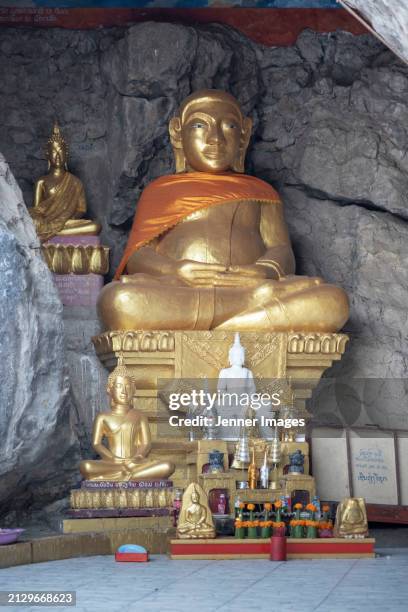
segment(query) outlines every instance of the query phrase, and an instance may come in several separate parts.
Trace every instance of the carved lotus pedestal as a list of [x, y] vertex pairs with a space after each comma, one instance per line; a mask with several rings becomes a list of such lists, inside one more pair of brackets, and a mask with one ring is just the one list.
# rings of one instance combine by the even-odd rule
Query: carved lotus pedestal
[[94, 306], [104, 283], [104, 276], [109, 270], [109, 248], [101, 245], [99, 237], [94, 235], [70, 236], [59, 235], [52, 238], [42, 245], [42, 253], [47, 264], [53, 275], [62, 303], [68, 306]]
[[[152, 458], [166, 457], [178, 467], [172, 477], [175, 487], [184, 487], [198, 478], [197, 465], [202, 459], [198, 440], [189, 441], [189, 431], [182, 427], [172, 427], [169, 423], [170, 414], [183, 414], [179, 412], [169, 412], [166, 400], [170, 392], [183, 392], [194, 386], [194, 381], [207, 379], [210, 385], [217, 380], [220, 370], [228, 366], [228, 352], [234, 340], [234, 332], [215, 331], [150, 331], [106, 332], [93, 338], [96, 353], [103, 364], [111, 371], [116, 365], [118, 357], [122, 356], [126, 365], [132, 370], [137, 382], [135, 406], [146, 413], [149, 419], [153, 440]], [[246, 350], [246, 367], [251, 369], [256, 380], [258, 392], [262, 390], [270, 393], [277, 390], [278, 381], [289, 381], [294, 395], [294, 410], [299, 417], [307, 416], [305, 401], [310, 398], [324, 371], [342, 358], [348, 338], [345, 334], [317, 333], [273, 333], [241, 332], [241, 342]], [[228, 451], [233, 452], [235, 444], [231, 441], [228, 445]], [[299, 447], [299, 443], [287, 441], [289, 445]], [[215, 440], [211, 446], [218, 447]]]

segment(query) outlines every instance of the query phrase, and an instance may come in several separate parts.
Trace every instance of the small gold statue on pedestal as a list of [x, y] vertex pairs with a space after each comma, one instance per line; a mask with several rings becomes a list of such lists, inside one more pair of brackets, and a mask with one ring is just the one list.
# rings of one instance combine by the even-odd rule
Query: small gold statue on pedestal
[[48, 141], [46, 151], [49, 167], [49, 173], [38, 180], [35, 185], [34, 207], [28, 210], [36, 227], [37, 233], [42, 243], [57, 235], [99, 235], [101, 228], [98, 223], [82, 218], [86, 211], [86, 200], [82, 182], [67, 170], [68, 147], [57, 123], [55, 123], [52, 134]]
[[[108, 380], [107, 391], [111, 398], [111, 412], [105, 412], [97, 415], [94, 422], [92, 443], [95, 451], [101, 456], [101, 460], [86, 460], [81, 462], [80, 471], [84, 478], [89, 480], [130, 481], [161, 479], [166, 479], [174, 472], [175, 466], [167, 461], [149, 461], [148, 457], [151, 446], [151, 435], [147, 418], [140, 412], [132, 407], [133, 399], [135, 392], [135, 381], [129, 369], [122, 364], [120, 357], [118, 366], [109, 376]], [[104, 437], [107, 441], [107, 447], [102, 442]]]
[[365, 502], [364, 498], [346, 498], [338, 505], [337, 510], [334, 532], [336, 537], [355, 538], [365, 538], [368, 534], [368, 525]]
[[185, 539], [196, 539], [215, 538], [215, 530], [211, 512], [206, 494], [199, 484], [195, 483], [191, 483], [183, 494], [182, 505], [178, 521], [177, 532], [177, 537]]

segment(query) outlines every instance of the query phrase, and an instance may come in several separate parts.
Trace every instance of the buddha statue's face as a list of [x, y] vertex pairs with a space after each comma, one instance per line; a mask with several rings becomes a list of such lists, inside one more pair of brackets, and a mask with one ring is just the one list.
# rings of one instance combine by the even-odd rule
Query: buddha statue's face
[[134, 393], [134, 387], [132, 379], [124, 376], [117, 376], [112, 382], [108, 389], [110, 395], [114, 404], [120, 406], [131, 405], [132, 400]]
[[240, 142], [240, 135], [242, 127], [242, 119], [236, 108], [231, 104], [216, 101], [209, 108], [199, 102], [190, 106], [184, 117], [181, 129], [181, 134], [184, 153], [189, 167], [196, 171], [220, 173], [231, 170], [239, 152]]
[[190, 171], [216, 173], [221, 173], [229, 171], [243, 171], [243, 162], [251, 128], [251, 121], [243, 117], [237, 101], [227, 93], [208, 90], [191, 95], [181, 107], [179, 116], [172, 119], [170, 126], [170, 133], [173, 146], [175, 151], [177, 171]]
[[56, 143], [52, 145], [54, 146], [49, 147], [48, 152], [48, 156], [51, 167], [59, 169], [66, 167], [67, 158], [65, 148], [61, 145]]
[[242, 367], [244, 365], [245, 361], [245, 355], [244, 351], [240, 348], [234, 349], [236, 348], [232, 348], [229, 353], [229, 360], [230, 366], [238, 366]]
[[199, 501], [199, 496], [197, 492], [195, 491], [193, 491], [191, 495], [191, 499], [193, 503], [198, 503]]

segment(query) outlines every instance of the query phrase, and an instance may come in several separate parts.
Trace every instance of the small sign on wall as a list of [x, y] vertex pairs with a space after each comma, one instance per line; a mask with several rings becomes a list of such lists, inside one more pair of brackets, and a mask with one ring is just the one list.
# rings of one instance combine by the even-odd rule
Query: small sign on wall
[[398, 504], [396, 464], [395, 443], [393, 435], [381, 432], [378, 437], [360, 437], [357, 432], [351, 430], [350, 435], [351, 475], [353, 495], [357, 497], [364, 497], [367, 503], [388, 504]]
[[398, 505], [408, 503], [408, 470], [405, 459], [408, 455], [408, 438], [406, 432], [381, 431], [361, 428], [351, 429], [343, 429], [318, 427], [313, 429], [311, 439], [311, 451], [313, 474], [316, 480], [317, 492], [320, 498], [328, 500], [339, 501], [347, 496], [364, 497], [367, 503], [375, 504]]

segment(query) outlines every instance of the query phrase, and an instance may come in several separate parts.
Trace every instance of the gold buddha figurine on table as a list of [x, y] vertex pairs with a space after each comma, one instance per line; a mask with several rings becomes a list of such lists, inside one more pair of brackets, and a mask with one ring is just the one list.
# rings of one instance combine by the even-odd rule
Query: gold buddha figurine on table
[[194, 93], [183, 102], [178, 115], [170, 121], [170, 136], [176, 160], [176, 174], [155, 179], [144, 191], [139, 201], [132, 229], [124, 255], [116, 274], [117, 280], [105, 286], [100, 295], [98, 305], [100, 317], [108, 330], [206, 330], [210, 329], [335, 332], [343, 326], [349, 315], [348, 298], [342, 289], [325, 283], [322, 279], [294, 276], [295, 262], [279, 196], [270, 185], [254, 177], [243, 174], [245, 156], [251, 132], [251, 120], [243, 116], [237, 100], [226, 92], [215, 90], [202, 90]]
[[55, 123], [51, 137], [48, 141], [46, 151], [49, 167], [49, 173], [38, 180], [35, 185], [34, 206], [29, 211], [36, 227], [36, 231], [42, 243], [57, 235], [98, 235], [101, 229], [100, 225], [92, 221], [82, 218], [87, 209], [84, 189], [81, 181], [67, 170], [67, 164], [68, 148], [57, 123]]
[[215, 538], [215, 530], [211, 512], [205, 492], [197, 483], [191, 483], [183, 494], [182, 505], [178, 520], [177, 533], [178, 538], [192, 539]]
[[[148, 422], [146, 417], [132, 406], [133, 399], [135, 392], [135, 381], [129, 369], [120, 363], [109, 376], [108, 380], [107, 391], [111, 399], [111, 411], [97, 414], [94, 422], [92, 442], [94, 450], [100, 455], [101, 460], [85, 460], [81, 462], [80, 469], [82, 476], [88, 480], [99, 480], [118, 481], [164, 479], [168, 478], [174, 471], [175, 467], [172, 463], [165, 461], [152, 461], [148, 459], [151, 446], [151, 436]], [[107, 441], [107, 445], [102, 444], [104, 437]]]

